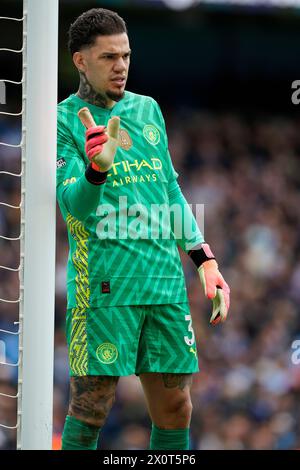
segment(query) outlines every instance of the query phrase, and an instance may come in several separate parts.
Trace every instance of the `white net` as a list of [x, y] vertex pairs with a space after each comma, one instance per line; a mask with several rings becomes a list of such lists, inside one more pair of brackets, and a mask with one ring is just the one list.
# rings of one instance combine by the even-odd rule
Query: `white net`
[[[55, 243], [55, 190], [57, 70], [58, 0], [19, 0], [24, 14], [17, 17], [10, 15], [0, 17], [0, 24], [17, 24], [17, 30], [13, 31], [11, 26], [1, 27], [1, 38], [9, 41], [9, 45], [0, 43], [1, 70], [0, 85], [0, 449], [50, 449], [52, 427], [54, 301]], [[14, 76], [2, 76], [7, 71]], [[20, 39], [21, 45], [16, 42], [17, 35]]]
[[[9, 220], [20, 216], [23, 195], [20, 190], [20, 184], [7, 182], [7, 178], [22, 178], [23, 171], [14, 171], [15, 167], [20, 167], [23, 142], [14, 143], [8, 142], [11, 137], [9, 122], [11, 118], [16, 119], [12, 126], [15, 131], [15, 136], [22, 134], [15, 129], [21, 128], [23, 112], [23, 103], [20, 104], [21, 111], [11, 112], [7, 88], [7, 84], [20, 87], [24, 82], [24, 69], [22, 75], [22, 80], [11, 80], [4, 77], [0, 78], [1, 106], [0, 115], [1, 131], [0, 148], [0, 182], [2, 191], [0, 191], [0, 221], [0, 249], [1, 253], [0, 266], [0, 276], [7, 281], [7, 277], [15, 276], [12, 282], [13, 286], [11, 292], [7, 292], [7, 282], [1, 283], [0, 298], [0, 341], [2, 346], [0, 358], [0, 426], [1, 430], [0, 441], [1, 448], [11, 448], [16, 445], [16, 431], [19, 425], [19, 418], [16, 405], [19, 394], [17, 387], [17, 381], [20, 356], [16, 354], [20, 331], [20, 320], [14, 321], [12, 317], [16, 317], [18, 310], [10, 308], [15, 305], [19, 309], [21, 294], [19, 279], [21, 269], [20, 252], [20, 243], [22, 236], [21, 230], [17, 236], [13, 236], [9, 233], [2, 233], [2, 229], [10, 227]], [[1, 70], [5, 71], [5, 56], [7, 61], [11, 60], [10, 55], [23, 55], [24, 47], [25, 32], [24, 30], [22, 47], [18, 49], [0, 46], [1, 62], [4, 65]], [[17, 18], [1, 16], [0, 23], [19, 23], [20, 35], [22, 37], [22, 26], [24, 18]], [[5, 201], [1, 200], [7, 187], [14, 188], [12, 196], [17, 196], [20, 202], [16, 204], [5, 196]], [[14, 263], [19, 265], [13, 266], [5, 263], [6, 260]], [[19, 215], [11, 215], [12, 210]], [[11, 245], [18, 243], [18, 247]], [[13, 355], [18, 356], [12, 360]]]

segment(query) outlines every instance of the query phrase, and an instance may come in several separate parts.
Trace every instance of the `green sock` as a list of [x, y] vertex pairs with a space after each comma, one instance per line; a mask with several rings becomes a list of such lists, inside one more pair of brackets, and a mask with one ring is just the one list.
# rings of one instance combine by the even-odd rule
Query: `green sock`
[[152, 424], [152, 429], [150, 441], [150, 450], [189, 450], [189, 428], [183, 429], [167, 430], [161, 429]]
[[67, 415], [65, 423], [62, 438], [62, 450], [96, 450], [99, 433], [100, 429], [94, 426], [85, 423], [72, 416]]

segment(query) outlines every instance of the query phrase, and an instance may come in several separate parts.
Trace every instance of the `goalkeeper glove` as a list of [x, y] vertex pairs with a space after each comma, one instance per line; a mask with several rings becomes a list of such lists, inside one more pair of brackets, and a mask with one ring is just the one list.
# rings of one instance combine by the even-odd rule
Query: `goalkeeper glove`
[[109, 120], [107, 127], [103, 126], [98, 126], [90, 127], [86, 132], [86, 139], [85, 150], [88, 157], [91, 162], [91, 165], [94, 170], [102, 172], [107, 172], [113, 164], [118, 144], [120, 118], [115, 116]]
[[215, 325], [226, 320], [230, 304], [230, 289], [218, 269], [218, 265], [208, 244], [203, 243], [200, 249], [192, 250], [188, 253], [196, 265], [198, 269], [200, 280], [207, 298], [211, 299], [213, 303], [213, 311], [210, 320], [211, 324]]
[[88, 107], [84, 107], [78, 111], [78, 115], [82, 123], [86, 128], [86, 137], [85, 150], [90, 161], [91, 161], [91, 165], [94, 170], [104, 173], [108, 171], [113, 164], [114, 158], [117, 150], [119, 133], [120, 118], [116, 116], [112, 117], [108, 122], [107, 129], [103, 126], [97, 126]]
[[92, 168], [96, 170], [96, 171], [100, 171], [99, 166], [92, 161], [94, 157], [99, 154], [103, 151], [103, 145], [107, 142], [108, 138], [105, 132], [107, 128], [104, 126], [97, 126], [89, 128], [86, 132], [86, 136], [85, 151], [91, 163]]

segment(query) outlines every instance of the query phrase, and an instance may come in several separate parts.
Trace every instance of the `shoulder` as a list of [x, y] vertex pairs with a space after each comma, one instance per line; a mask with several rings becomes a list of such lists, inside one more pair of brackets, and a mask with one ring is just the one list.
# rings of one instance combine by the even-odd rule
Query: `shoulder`
[[70, 95], [68, 98], [60, 102], [57, 107], [57, 122], [59, 127], [65, 127], [63, 126], [69, 127], [70, 122], [77, 118], [77, 115], [78, 107], [76, 104], [76, 100], [74, 99], [74, 95]]
[[78, 108], [78, 104], [75, 95], [70, 95], [69, 97], [62, 101], [57, 105], [57, 111], [59, 116], [60, 116], [66, 112], [70, 113], [75, 112], [77, 112]]
[[147, 103], [151, 104], [156, 107], [158, 105], [157, 101], [153, 98], [149, 96], [135, 93], [128, 91], [126, 91], [126, 101], [134, 103], [138, 102], [139, 103]]
[[131, 111], [138, 114], [139, 118], [143, 117], [144, 119], [149, 118], [160, 121], [164, 121], [162, 113], [159, 105], [155, 99], [151, 96], [143, 95], [127, 91], [126, 90], [125, 101], [125, 109], [130, 112]]
[[58, 103], [57, 109], [59, 113], [66, 109], [71, 108], [75, 106], [74, 95], [70, 95], [69, 97], [62, 101]]

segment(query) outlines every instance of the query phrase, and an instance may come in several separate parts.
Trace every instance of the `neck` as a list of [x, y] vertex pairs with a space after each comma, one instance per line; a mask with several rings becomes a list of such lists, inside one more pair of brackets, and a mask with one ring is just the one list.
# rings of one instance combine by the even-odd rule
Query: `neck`
[[76, 95], [83, 100], [91, 104], [105, 108], [111, 108], [115, 104], [114, 101], [95, 91], [83, 72], [79, 72], [80, 74], [80, 80], [79, 89]]

